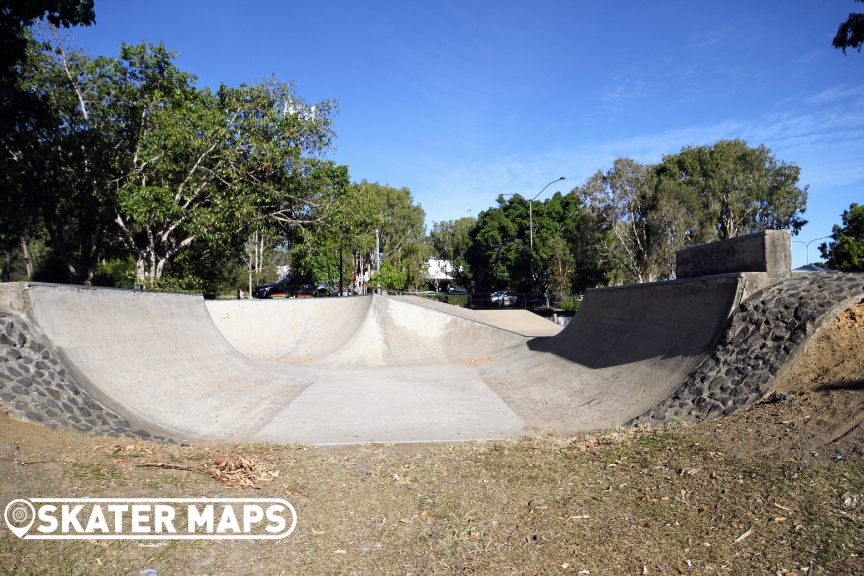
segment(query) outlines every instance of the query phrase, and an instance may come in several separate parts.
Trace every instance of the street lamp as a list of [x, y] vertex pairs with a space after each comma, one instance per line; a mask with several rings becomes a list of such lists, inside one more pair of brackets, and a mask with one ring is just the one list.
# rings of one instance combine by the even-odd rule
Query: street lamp
[[807, 265], [810, 265], [809, 258], [809, 244], [816, 241], [829, 238], [834, 238], [830, 235], [823, 237], [813, 239], [807, 242], [793, 240], [792, 242], [804, 244], [806, 247], [806, 251]]
[[565, 176], [563, 176], [549, 183], [534, 197], [529, 200], [529, 218], [530, 240], [530, 248], [533, 259], [533, 201], [537, 199], [547, 188], [556, 182], [560, 181], [565, 180]]

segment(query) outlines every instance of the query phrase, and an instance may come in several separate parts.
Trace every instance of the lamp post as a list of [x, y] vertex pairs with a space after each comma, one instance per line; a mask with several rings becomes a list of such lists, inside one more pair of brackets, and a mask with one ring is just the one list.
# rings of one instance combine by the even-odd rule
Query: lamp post
[[807, 242], [801, 241], [792, 241], [792, 242], [804, 244], [806, 247], [806, 251], [807, 265], [811, 264], [809, 263], [809, 244], [816, 241], [834, 237], [830, 235], [829, 236], [821, 237], [814, 239]]
[[530, 249], [533, 258], [533, 201], [537, 199], [549, 186], [556, 182], [560, 181], [565, 180], [565, 176], [563, 176], [549, 183], [536, 195], [529, 202], [529, 218], [530, 240]]

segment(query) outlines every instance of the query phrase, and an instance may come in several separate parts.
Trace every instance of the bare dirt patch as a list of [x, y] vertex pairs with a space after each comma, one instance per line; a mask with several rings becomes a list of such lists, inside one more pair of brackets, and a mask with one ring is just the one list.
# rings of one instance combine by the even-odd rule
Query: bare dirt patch
[[859, 448], [864, 436], [859, 420], [864, 374], [864, 307], [856, 307], [818, 335], [796, 366], [784, 379], [775, 398], [735, 417], [698, 426], [651, 430], [630, 429], [570, 437], [540, 434], [515, 440], [445, 444], [319, 448], [298, 445], [204, 444], [189, 447], [78, 436], [50, 431], [0, 415], [0, 504], [27, 497], [231, 497], [286, 498], [298, 511], [298, 527], [290, 537], [277, 541], [25, 541], [0, 528], [0, 574], [137, 574], [149, 567], [161, 575], [314, 574], [605, 574], [620, 575], [695, 574], [859, 574], [864, 572], [864, 463]]
[[847, 310], [817, 334], [795, 365], [778, 383], [776, 391], [771, 397], [747, 411], [697, 428], [697, 434], [708, 435], [731, 452], [744, 456], [787, 455], [797, 458], [822, 460], [863, 456], [864, 452], [864, 302]]

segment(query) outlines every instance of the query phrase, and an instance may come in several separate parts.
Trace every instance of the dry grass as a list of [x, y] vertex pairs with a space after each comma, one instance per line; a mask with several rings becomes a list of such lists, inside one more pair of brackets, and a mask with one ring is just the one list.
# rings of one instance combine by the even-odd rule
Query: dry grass
[[[683, 431], [633, 431], [569, 438], [542, 435], [510, 441], [409, 447], [372, 446], [332, 449], [264, 445], [171, 447], [145, 443], [121, 448], [93, 439], [88, 446], [63, 447], [64, 454], [42, 474], [21, 474], [44, 464], [23, 465], [0, 461], [4, 501], [17, 497], [84, 495], [94, 497], [276, 497], [288, 499], [298, 511], [297, 530], [285, 540], [242, 542], [38, 542], [18, 540], [5, 531], [0, 536], [0, 572], [7, 574], [138, 574], [145, 567], [158, 569], [160, 574], [595, 574], [851, 574], [864, 572], [859, 560], [864, 540], [859, 502], [864, 502], [864, 467], [859, 460], [823, 464], [785, 459], [749, 460], [727, 456], [711, 445], [694, 443]], [[230, 478], [238, 469], [260, 475], [255, 488], [244, 488]], [[207, 475], [219, 461], [227, 470], [222, 482]], [[15, 455], [20, 462], [45, 456], [35, 452]], [[166, 463], [166, 467], [145, 466], [141, 463]]]

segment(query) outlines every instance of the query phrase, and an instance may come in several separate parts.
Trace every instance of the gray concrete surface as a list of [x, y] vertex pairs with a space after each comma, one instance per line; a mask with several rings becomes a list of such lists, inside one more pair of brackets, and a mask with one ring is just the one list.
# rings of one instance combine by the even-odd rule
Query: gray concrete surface
[[791, 275], [791, 238], [789, 230], [768, 230], [760, 232], [736, 237], [730, 239], [676, 251], [676, 277], [680, 279], [730, 273], [751, 272], [766, 273], [773, 277], [785, 277]]
[[258, 440], [323, 444], [468, 440], [519, 436], [532, 427], [570, 433], [607, 427], [637, 417], [669, 395], [705, 357], [742, 292], [745, 278], [734, 276], [589, 291], [575, 320], [555, 337], [534, 338], [538, 320], [561, 330], [548, 320], [531, 317], [525, 326], [518, 326], [520, 314], [504, 310], [505, 319], [439, 310], [438, 304], [386, 297], [204, 302], [200, 296], [35, 284], [21, 285], [15, 297], [9, 297], [51, 345], [79, 382], [96, 399], [138, 428], [179, 440]]
[[629, 415], [643, 407], [647, 410], [666, 398], [695, 370], [714, 346], [726, 319], [739, 301], [745, 279], [741, 274], [708, 278], [588, 290], [578, 312], [564, 330], [555, 338], [530, 341], [526, 344], [527, 352], [509, 357], [483, 368], [484, 378], [492, 389], [525, 420], [535, 426], [556, 431], [593, 430], [622, 424], [631, 419]]

